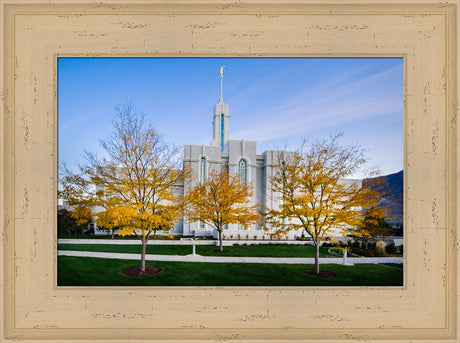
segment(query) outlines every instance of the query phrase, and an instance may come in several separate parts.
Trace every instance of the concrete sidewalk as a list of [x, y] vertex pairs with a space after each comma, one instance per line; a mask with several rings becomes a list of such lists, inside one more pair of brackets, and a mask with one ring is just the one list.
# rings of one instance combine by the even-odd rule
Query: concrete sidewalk
[[[314, 264], [314, 258], [288, 258], [266, 257], [246, 257], [214, 256], [187, 255], [183, 256], [179, 255], [146, 255], [146, 261], [162, 261], [185, 262], [229, 263], [254, 263], [277, 264]], [[58, 250], [58, 256], [92, 257], [114, 259], [140, 260], [141, 254], [110, 253], [82, 251], [76, 251]], [[347, 259], [349, 265], [356, 264], [370, 264], [393, 263], [403, 263], [403, 257], [374, 257], [350, 258]], [[343, 264], [343, 258], [320, 258], [320, 264]]]

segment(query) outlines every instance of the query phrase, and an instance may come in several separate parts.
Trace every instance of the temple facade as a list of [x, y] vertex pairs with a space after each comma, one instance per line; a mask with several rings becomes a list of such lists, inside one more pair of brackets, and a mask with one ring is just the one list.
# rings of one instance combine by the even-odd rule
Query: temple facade
[[[289, 158], [293, 151], [267, 150], [261, 154], [257, 154], [257, 142], [243, 139], [239, 140], [230, 139], [230, 106], [223, 101], [222, 88], [223, 68], [221, 68], [221, 86], [220, 99], [214, 107], [212, 118], [212, 138], [209, 145], [201, 145], [189, 144], [184, 146], [183, 162], [185, 167], [190, 168], [195, 181], [188, 180], [183, 184], [175, 184], [175, 191], [177, 195], [183, 195], [192, 185], [196, 180], [204, 181], [211, 171], [225, 171], [234, 176], [238, 176], [242, 182], [251, 185], [253, 192], [250, 205], [259, 204], [261, 212], [267, 208], [276, 209], [279, 205], [280, 195], [272, 189], [271, 180], [275, 175], [280, 159]], [[270, 235], [274, 230], [265, 231], [262, 222], [247, 227], [237, 224], [225, 225], [223, 234], [225, 239], [270, 239]], [[205, 222], [189, 222], [183, 217], [168, 232], [177, 236], [197, 237], [212, 236], [217, 237], [218, 233], [212, 226]], [[302, 232], [293, 230], [288, 233], [289, 240], [301, 236]], [[107, 232], [98, 228], [95, 223], [91, 223], [96, 234], [103, 234]], [[361, 183], [362, 180], [341, 180], [345, 184]]]
[[[189, 167], [194, 175], [203, 181], [211, 170], [222, 171], [228, 171], [230, 175], [238, 175], [242, 181], [252, 186], [253, 194], [250, 205], [261, 204], [261, 211], [267, 206], [274, 209], [277, 198], [270, 185], [270, 180], [275, 171], [274, 167], [277, 163], [280, 156], [293, 153], [288, 151], [267, 150], [261, 154], [257, 154], [257, 142], [248, 140], [230, 140], [230, 106], [223, 101], [222, 92], [222, 68], [221, 70], [221, 95], [219, 101], [214, 108], [212, 120], [212, 138], [209, 145], [184, 145], [183, 165]], [[174, 235], [195, 236], [217, 236], [216, 230], [205, 222], [189, 222], [182, 220], [174, 228]], [[224, 233], [226, 237], [259, 239], [268, 235], [258, 223], [248, 228], [237, 224], [231, 224], [226, 227]], [[182, 192], [191, 186], [186, 182], [178, 192]]]

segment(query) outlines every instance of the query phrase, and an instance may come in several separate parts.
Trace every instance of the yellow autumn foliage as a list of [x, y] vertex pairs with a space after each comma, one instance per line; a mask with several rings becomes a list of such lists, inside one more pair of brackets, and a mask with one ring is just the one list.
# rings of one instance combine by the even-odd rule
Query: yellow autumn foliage
[[315, 271], [319, 273], [319, 246], [328, 238], [332, 230], [342, 232], [343, 236], [360, 229], [366, 208], [375, 207], [380, 197], [380, 192], [370, 183], [353, 182], [345, 183], [343, 179], [352, 175], [366, 162], [363, 149], [356, 145], [342, 146], [337, 143], [338, 135], [328, 140], [322, 140], [310, 145], [308, 149], [289, 154], [280, 154], [278, 158], [277, 173], [271, 180], [271, 186], [278, 196], [279, 207], [265, 209], [266, 225], [270, 226], [283, 234], [291, 230], [304, 230], [311, 237], [315, 247]]
[[190, 222], [202, 221], [213, 227], [218, 232], [220, 244], [220, 249], [222, 252], [222, 233], [225, 225], [232, 224], [240, 224], [244, 226], [250, 226], [261, 219], [258, 213], [260, 204], [255, 205], [251, 205], [252, 189], [250, 185], [241, 182], [238, 176], [231, 176], [225, 171], [211, 171], [207, 177], [203, 182], [197, 182], [188, 190], [184, 199], [186, 220]]
[[134, 234], [142, 241], [141, 270], [145, 271], [145, 247], [152, 232], [159, 229], [166, 232], [173, 227], [181, 214], [181, 206], [175, 193], [175, 187], [188, 177], [188, 170], [182, 167], [180, 150], [166, 143], [161, 135], [144, 121], [145, 115], [136, 112], [130, 104], [122, 108], [117, 108], [117, 116], [113, 123], [113, 133], [106, 139], [100, 142], [108, 157], [100, 159], [94, 154], [86, 152], [87, 165], [80, 167], [80, 173], [65, 172], [60, 179], [60, 196], [68, 201], [69, 205], [83, 207], [88, 211], [92, 211], [98, 225], [105, 228], [119, 231], [122, 236]]

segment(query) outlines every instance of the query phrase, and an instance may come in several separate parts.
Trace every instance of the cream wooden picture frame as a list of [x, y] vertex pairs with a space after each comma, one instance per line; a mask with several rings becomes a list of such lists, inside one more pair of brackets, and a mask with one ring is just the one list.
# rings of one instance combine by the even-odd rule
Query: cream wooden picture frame
[[[458, 342], [460, 338], [458, 315], [458, 220], [457, 145], [460, 141], [457, 129], [459, 73], [457, 68], [459, 3], [455, 0], [436, 2], [409, 0], [394, 2], [382, 0], [321, 1], [301, 0], [271, 2], [254, 0], [236, 1], [180, 0], [172, 2], [157, 0], [84, 2], [79, 0], [1, 0], [3, 64], [1, 98], [4, 110], [0, 120], [1, 140], [0, 214], [3, 262], [0, 266], [1, 305], [0, 338], [3, 342], [65, 342], [75, 340], [84, 342], [157, 341], [314, 342], [321, 339], [328, 342], [359, 341], [412, 342], [421, 338], [428, 342]], [[378, 57], [404, 57], [404, 192], [404, 287], [57, 287], [56, 185], [57, 175], [57, 92], [56, 61], [59, 56], [355, 56]]]

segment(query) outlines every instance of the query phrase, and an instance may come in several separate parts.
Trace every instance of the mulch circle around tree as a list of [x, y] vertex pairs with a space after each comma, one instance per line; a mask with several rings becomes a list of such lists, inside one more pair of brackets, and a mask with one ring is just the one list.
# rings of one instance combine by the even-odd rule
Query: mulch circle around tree
[[131, 267], [126, 269], [122, 270], [122, 273], [131, 277], [142, 277], [156, 274], [162, 271], [162, 268], [160, 267], [149, 265], [145, 267], [145, 272], [141, 272], [141, 270], [140, 266]]
[[304, 272], [310, 275], [325, 278], [332, 279], [337, 277], [337, 275], [330, 272], [324, 271], [319, 270], [319, 274], [316, 274], [314, 270], [304, 270]]
[[227, 253], [230, 251], [226, 250], [221, 251], [218, 249], [216, 250], [214, 250], [214, 252], [223, 253]]

